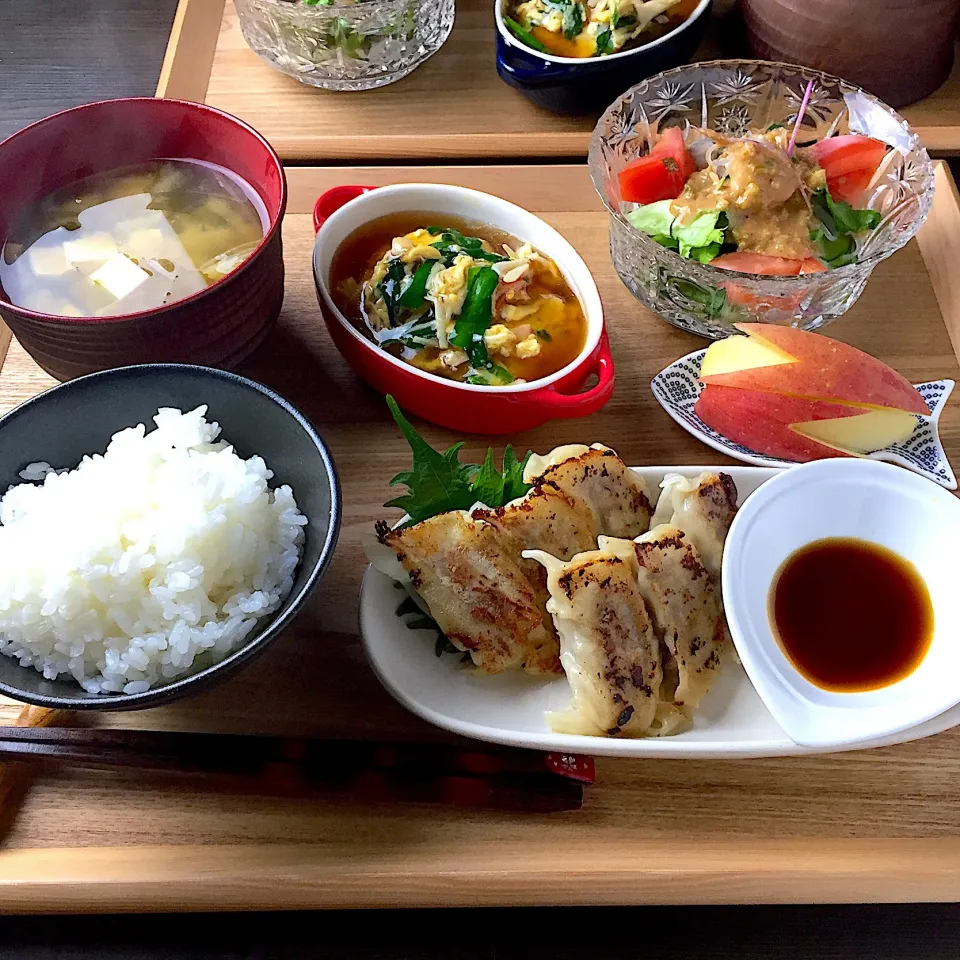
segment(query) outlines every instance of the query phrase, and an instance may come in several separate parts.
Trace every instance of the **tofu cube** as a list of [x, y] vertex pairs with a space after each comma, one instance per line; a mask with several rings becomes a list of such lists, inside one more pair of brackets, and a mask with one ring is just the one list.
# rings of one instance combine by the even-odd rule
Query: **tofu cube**
[[72, 269], [71, 265], [64, 253], [62, 245], [44, 247], [35, 243], [26, 253], [28, 263], [35, 276], [60, 276]]
[[165, 256], [165, 250], [166, 246], [164, 234], [160, 229], [149, 228], [147, 229], [137, 229], [131, 232], [126, 242], [126, 246], [132, 256], [148, 259], [157, 259]]
[[64, 241], [63, 250], [66, 259], [73, 264], [87, 263], [91, 261], [107, 261], [117, 253], [117, 247], [113, 238], [108, 233], [95, 233], [80, 239]]
[[104, 288], [118, 299], [122, 299], [148, 280], [149, 274], [134, 263], [127, 257], [122, 254], [117, 253], [90, 275], [90, 279]]

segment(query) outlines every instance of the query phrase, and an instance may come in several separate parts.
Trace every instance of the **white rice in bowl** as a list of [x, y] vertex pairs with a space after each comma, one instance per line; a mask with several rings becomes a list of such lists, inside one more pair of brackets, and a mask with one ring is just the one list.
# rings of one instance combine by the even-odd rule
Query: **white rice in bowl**
[[105, 453], [86, 456], [76, 469], [56, 473], [44, 462], [20, 475], [44, 479], [11, 487], [0, 500], [0, 652], [40, 671], [47, 679], [69, 674], [89, 693], [138, 693], [202, 669], [241, 646], [261, 619], [275, 612], [291, 591], [308, 521], [299, 511], [290, 486], [267, 487], [273, 474], [259, 455], [243, 461], [225, 441], [217, 442], [221, 427], [205, 419], [206, 405], [187, 413], [165, 407], [154, 418], [156, 429], [148, 433], [143, 424], [115, 433]]

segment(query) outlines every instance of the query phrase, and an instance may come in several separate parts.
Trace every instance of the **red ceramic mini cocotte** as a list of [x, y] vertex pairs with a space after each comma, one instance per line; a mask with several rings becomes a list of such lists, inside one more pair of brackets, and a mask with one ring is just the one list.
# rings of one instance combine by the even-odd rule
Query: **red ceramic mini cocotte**
[[265, 337], [279, 314], [283, 298], [284, 273], [280, 227], [286, 203], [286, 185], [281, 162], [266, 140], [252, 128], [224, 112], [198, 103], [154, 98], [129, 98], [88, 104], [50, 116], [19, 131], [0, 144], [0, 246], [27, 210], [42, 197], [76, 180], [113, 169], [161, 158], [202, 160], [218, 165], [236, 174], [258, 193], [269, 221], [261, 244], [239, 268], [192, 296], [149, 311], [109, 317], [63, 318], [13, 306], [0, 289], [0, 315], [38, 364], [60, 380], [108, 368], [150, 362], [187, 362], [232, 369], [254, 350]]
[[[435, 184], [400, 184], [377, 188], [349, 185], [336, 187], [319, 197], [313, 215], [317, 232], [313, 262], [318, 298], [327, 327], [339, 351], [358, 374], [379, 392], [392, 394], [404, 410], [460, 433], [508, 434], [533, 428], [551, 419], [583, 417], [600, 409], [608, 400], [614, 387], [614, 369], [603, 321], [601, 300], [590, 272], [575, 250], [558, 232], [536, 216], [507, 201], [463, 187]], [[381, 216], [405, 212], [421, 212], [458, 217], [489, 224], [529, 243], [555, 261], [583, 306], [588, 328], [585, 346], [576, 359], [556, 373], [527, 384], [490, 387], [472, 385], [449, 380], [414, 368], [377, 347], [340, 313], [329, 294], [329, 274], [335, 251], [356, 229]], [[599, 381], [591, 389], [577, 393], [588, 377], [595, 374]]]

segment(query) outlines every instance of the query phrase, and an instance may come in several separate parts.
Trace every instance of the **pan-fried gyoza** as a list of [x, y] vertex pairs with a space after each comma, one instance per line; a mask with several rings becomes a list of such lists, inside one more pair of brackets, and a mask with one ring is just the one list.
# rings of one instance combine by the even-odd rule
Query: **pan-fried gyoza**
[[502, 471], [497, 471], [490, 452], [481, 468], [460, 465], [454, 448], [442, 455], [428, 447], [393, 405], [391, 410], [414, 449], [414, 468], [394, 479], [408, 486], [409, 494], [392, 502], [409, 510], [407, 521], [393, 530], [379, 522], [378, 536], [409, 576], [410, 584], [450, 642], [469, 656], [480, 673], [493, 674], [522, 667], [529, 674], [565, 674], [573, 693], [569, 709], [546, 717], [557, 732], [630, 737], [665, 736], [687, 728], [722, 665], [726, 633], [720, 599], [719, 576], [723, 542], [736, 509], [737, 490], [730, 476], [708, 472], [692, 479], [667, 474], [654, 512], [646, 482], [605, 446], [566, 445], [543, 456], [529, 454], [519, 462], [508, 447]]
[[[448, 511], [413, 526], [385, 533], [381, 541], [394, 549], [402, 565], [409, 572], [412, 585], [429, 608], [430, 614], [450, 641], [463, 650], [469, 651], [475, 664], [486, 673], [495, 673], [524, 664], [540, 666], [540, 650], [556, 643], [545, 628], [533, 588], [515, 562], [502, 549], [496, 528], [461, 511]], [[553, 649], [548, 652], [548, 672], [553, 670]]]
[[[525, 496], [496, 509], [482, 508], [474, 511], [473, 516], [494, 525], [500, 531], [503, 550], [521, 567], [533, 588], [543, 614], [544, 625], [552, 639], [553, 660], [549, 665], [553, 672], [561, 672], [557, 636], [553, 622], [546, 609], [547, 592], [545, 572], [539, 564], [523, 557], [524, 550], [541, 550], [563, 560], [596, 547], [598, 536], [632, 536], [647, 528], [651, 512], [650, 498], [645, 482], [630, 470], [614, 451], [601, 446], [568, 445], [557, 449], [545, 457], [529, 457], [523, 477], [532, 487]], [[546, 672], [547, 660], [540, 657], [533, 672]]]
[[[472, 512], [471, 529], [459, 512], [450, 511], [381, 536], [381, 542], [393, 548], [442, 630], [455, 645], [470, 652], [475, 664], [489, 674], [521, 665], [530, 673], [560, 673], [559, 647], [553, 622], [546, 610], [547, 590], [541, 566], [522, 557], [523, 551], [537, 548], [565, 560], [596, 545], [598, 536], [645, 529], [649, 522], [650, 506], [645, 484], [610, 450], [582, 447], [567, 456], [547, 462], [544, 476], [532, 478], [532, 486], [525, 495], [497, 508], [480, 507]], [[522, 615], [506, 625], [496, 623], [516, 608], [515, 573], [521, 576], [528, 599]], [[495, 554], [503, 571], [488, 570]], [[509, 598], [499, 595], [496, 586], [501, 581]], [[608, 487], [605, 495], [598, 489], [601, 478]], [[530, 603], [540, 611], [537, 617], [530, 615]], [[483, 559], [483, 575], [478, 568], [480, 555]]]
[[638, 584], [666, 653], [676, 666], [677, 688], [666, 692], [676, 707], [689, 716], [709, 689], [720, 663], [725, 634], [718, 589], [715, 589], [699, 553], [686, 533], [675, 526], [659, 525], [636, 539], [633, 545], [638, 568]]
[[661, 493], [651, 523], [653, 527], [663, 524], [671, 524], [682, 529], [696, 548], [714, 583], [719, 586], [719, 581], [723, 544], [737, 508], [737, 491], [735, 483], [729, 475], [704, 472], [699, 477], [688, 479], [676, 474], [668, 475], [661, 484]]
[[557, 732], [635, 736], [667, 736], [687, 727], [701, 698], [706, 694], [720, 666], [725, 634], [719, 598], [695, 547], [679, 528], [663, 524], [631, 541], [600, 536], [598, 550], [579, 554], [566, 564], [543, 552], [531, 551], [526, 556], [543, 564], [548, 572], [549, 609], [560, 635], [560, 659], [573, 693], [570, 710], [547, 718]]
[[[638, 585], [632, 542], [605, 537], [605, 548], [579, 554], [566, 563], [542, 551], [530, 551], [527, 556], [545, 566], [550, 597], [547, 607], [554, 619], [560, 638], [560, 660], [572, 691], [571, 705], [565, 712], [548, 715], [548, 722], [555, 731], [574, 734], [648, 736], [656, 720], [663, 676], [660, 644]], [[615, 549], [622, 543], [626, 550]]]
[[530, 456], [524, 471], [525, 479], [554, 487], [585, 502], [598, 520], [603, 535], [630, 539], [645, 531], [649, 526], [652, 510], [649, 491], [644, 480], [630, 469], [611, 449], [599, 444], [589, 447], [582, 445], [569, 445], [558, 447], [545, 457]]

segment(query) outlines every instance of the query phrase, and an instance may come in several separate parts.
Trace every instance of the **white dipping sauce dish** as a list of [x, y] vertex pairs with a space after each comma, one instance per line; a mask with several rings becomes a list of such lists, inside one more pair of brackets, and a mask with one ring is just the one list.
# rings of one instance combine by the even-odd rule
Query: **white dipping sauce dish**
[[[867, 741], [902, 731], [937, 716], [960, 701], [960, 500], [930, 481], [895, 466], [870, 460], [838, 458], [798, 465], [772, 478], [743, 503], [729, 531], [723, 558], [722, 586], [725, 611], [737, 652], [749, 677], [769, 711], [791, 739], [803, 746], [824, 748]], [[914, 565], [927, 586], [934, 613], [933, 635], [928, 651], [912, 673], [887, 686], [862, 692], [835, 692], [818, 687], [799, 672], [779, 645], [770, 612], [770, 594], [782, 564], [797, 550], [817, 540], [835, 537], [857, 538], [886, 547]]]

